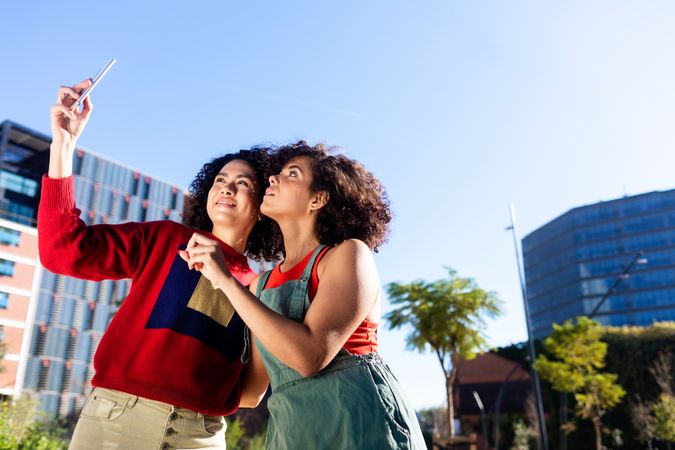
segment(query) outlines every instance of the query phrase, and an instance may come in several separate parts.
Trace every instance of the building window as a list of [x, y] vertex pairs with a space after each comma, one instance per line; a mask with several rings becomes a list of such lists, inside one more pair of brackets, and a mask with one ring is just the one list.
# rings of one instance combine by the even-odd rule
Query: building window
[[0, 244], [15, 246], [19, 246], [21, 233], [17, 230], [10, 229], [5, 227], [0, 227]]
[[16, 166], [20, 165], [30, 158], [35, 156], [35, 152], [19, 146], [11, 144], [9, 144], [4, 150], [2, 154], [2, 161]]
[[145, 222], [147, 219], [147, 213], [148, 205], [146, 200], [145, 199], [141, 205], [140, 223], [141, 222]]
[[[7, 309], [9, 305], [9, 294], [5, 292], [0, 292], [0, 309]], [[4, 338], [4, 332], [3, 334], [2, 332], [3, 336]]]
[[144, 182], [142, 186], [142, 191], [140, 195], [141, 199], [148, 199], [150, 187], [151, 179], [150, 177], [145, 177]]
[[42, 359], [41, 362], [39, 374], [37, 390], [41, 391], [46, 389], [49, 377], [49, 372], [50, 360]]
[[76, 152], [73, 163], [73, 173], [79, 175], [81, 175], [83, 163], [84, 153], [83, 151], [78, 149]]
[[35, 209], [29, 206], [18, 203], [14, 201], [10, 201], [6, 207], [5, 206], [8, 218], [13, 221], [18, 223], [33, 226], [35, 225]]
[[34, 355], [43, 355], [45, 350], [48, 327], [46, 324], [42, 324], [36, 327], [36, 334], [37, 332], [36, 338], [34, 341], [34, 349], [32, 353]]
[[138, 189], [139, 185], [140, 173], [136, 172], [134, 172], [133, 177], [133, 182], [132, 186], [131, 191], [130, 190], [131, 195], [138, 195]]
[[174, 187], [172, 188], [172, 192], [170, 204], [170, 209], [175, 210], [177, 206], [178, 193], [178, 189]]
[[89, 302], [88, 303], [89, 312], [85, 325], [85, 329], [92, 330], [94, 325], [94, 319], [96, 308], [96, 302], [92, 301], [91, 301]]
[[14, 274], [14, 269], [15, 263], [12, 261], [7, 260], [3, 259], [0, 259], [0, 276], [13, 276]]
[[31, 197], [36, 197], [38, 184], [35, 180], [29, 179], [13, 173], [5, 171], [0, 171], [0, 187]]

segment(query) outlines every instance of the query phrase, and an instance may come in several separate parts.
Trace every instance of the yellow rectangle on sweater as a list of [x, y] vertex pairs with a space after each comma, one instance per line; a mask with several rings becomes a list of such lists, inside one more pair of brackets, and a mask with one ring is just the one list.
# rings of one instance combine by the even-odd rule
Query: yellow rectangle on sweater
[[199, 281], [187, 305], [190, 308], [210, 317], [215, 321], [224, 326], [228, 325], [234, 314], [234, 308], [226, 295], [219, 289], [214, 289], [210, 281], [206, 278], [202, 276]]

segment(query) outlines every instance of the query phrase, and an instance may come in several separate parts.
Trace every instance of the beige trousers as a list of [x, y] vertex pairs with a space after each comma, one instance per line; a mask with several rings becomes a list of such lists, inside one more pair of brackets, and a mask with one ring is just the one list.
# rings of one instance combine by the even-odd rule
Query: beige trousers
[[222, 416], [209, 416], [190, 410], [108, 389], [96, 388], [85, 402], [68, 450], [167, 450], [190, 449], [225, 449], [225, 423]]

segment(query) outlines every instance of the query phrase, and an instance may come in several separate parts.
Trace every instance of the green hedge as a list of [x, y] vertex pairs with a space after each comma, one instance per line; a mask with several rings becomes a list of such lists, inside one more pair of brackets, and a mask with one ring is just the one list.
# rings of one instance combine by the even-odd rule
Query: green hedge
[[[605, 371], [618, 374], [618, 383], [628, 392], [623, 402], [603, 418], [603, 425], [609, 429], [618, 429], [622, 431], [623, 446], [613, 448], [636, 449], [645, 447], [638, 442], [630, 417], [630, 403], [638, 396], [645, 402], [657, 401], [660, 391], [649, 370], [660, 351], [670, 352], [675, 362], [675, 322], [661, 322], [648, 327], [607, 327], [603, 339], [608, 345]], [[547, 383], [543, 382], [542, 387], [544, 400], [547, 407], [548, 418], [547, 425], [550, 449], [555, 450], [559, 449], [560, 435], [559, 431], [560, 417], [560, 394], [552, 389]], [[593, 437], [592, 427], [588, 421], [576, 419], [577, 430], [568, 435], [568, 450], [582, 450], [592, 447]], [[506, 358], [519, 362], [528, 371], [530, 366], [527, 357], [527, 347], [525, 342], [496, 349], [495, 353]], [[568, 402], [569, 408], [568, 417], [573, 418], [573, 399], [570, 395]], [[538, 354], [544, 351], [542, 343], [538, 340], [535, 345]], [[604, 436], [603, 441], [606, 445], [610, 444], [609, 436]], [[502, 442], [500, 448], [508, 448], [509, 442]], [[504, 429], [501, 434], [506, 437], [510, 430]]]

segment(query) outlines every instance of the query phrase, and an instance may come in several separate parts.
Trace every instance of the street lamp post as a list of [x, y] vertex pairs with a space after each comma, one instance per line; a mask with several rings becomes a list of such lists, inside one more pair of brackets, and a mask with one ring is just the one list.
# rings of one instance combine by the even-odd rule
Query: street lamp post
[[610, 288], [596, 305], [588, 316], [591, 319], [597, 315], [601, 307], [604, 303], [613, 293], [623, 280], [624, 281], [630, 277], [629, 273], [632, 268], [637, 264], [645, 264], [649, 261], [644, 256], [644, 252], [641, 250], [636, 253], [636, 254], [630, 262], [624, 269], [623, 271], [617, 278], [613, 284]]
[[478, 391], [473, 390], [473, 395], [478, 406], [480, 411], [483, 438], [482, 443], [483, 450], [488, 450], [488, 429], [485, 412], [483, 404], [477, 392]]
[[537, 372], [534, 369], [534, 363], [536, 360], [536, 356], [532, 334], [532, 330], [527, 297], [527, 292], [521, 264], [520, 250], [518, 243], [515, 216], [515, 206], [511, 203], [510, 210], [511, 226], [506, 229], [511, 230], [515, 249], [517, 265], [525, 315], [528, 340], [528, 347], [530, 360], [532, 364], [531, 369], [531, 374], [535, 395], [539, 433], [538, 446], [540, 450], [548, 450], [548, 440], [546, 428], [540, 382]]

